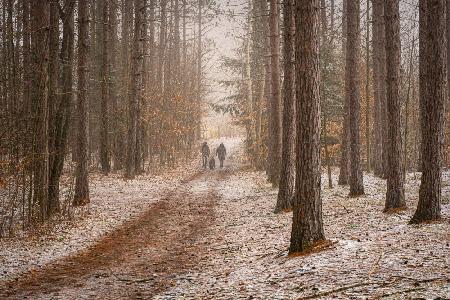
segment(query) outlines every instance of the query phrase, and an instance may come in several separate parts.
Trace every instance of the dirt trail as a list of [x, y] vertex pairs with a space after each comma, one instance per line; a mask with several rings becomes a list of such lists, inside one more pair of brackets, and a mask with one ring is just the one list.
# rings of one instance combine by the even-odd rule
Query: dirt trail
[[147, 299], [170, 287], [175, 276], [188, 271], [205, 257], [205, 244], [195, 243], [215, 221], [214, 208], [219, 196], [215, 189], [219, 180], [223, 180], [230, 173], [226, 170], [213, 172], [201, 172], [192, 175], [184, 181], [182, 186], [171, 192], [167, 193], [165, 197], [150, 207], [139, 218], [130, 220], [121, 227], [103, 238], [86, 250], [58, 261], [41, 269], [24, 274], [20, 279], [4, 284], [0, 283], [0, 298], [17, 299], [31, 298], [36, 299], [44, 299], [116, 298]]

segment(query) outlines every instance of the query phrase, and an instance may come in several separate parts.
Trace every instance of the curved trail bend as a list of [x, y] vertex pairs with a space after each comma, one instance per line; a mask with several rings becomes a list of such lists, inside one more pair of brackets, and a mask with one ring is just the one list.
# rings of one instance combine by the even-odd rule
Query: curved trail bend
[[218, 182], [224, 180], [231, 171], [226, 168], [222, 170], [208, 171], [200, 171], [186, 179], [180, 187], [168, 193], [159, 201], [150, 206], [140, 217], [129, 220], [119, 228], [104, 237], [92, 246], [85, 250], [46, 266], [39, 270], [26, 273], [17, 281], [7, 282], [0, 290], [0, 298], [17, 299], [75, 299], [86, 298], [93, 299], [115, 298], [148, 299], [171, 287], [174, 283], [173, 279], [178, 275], [188, 271], [206, 257], [205, 243], [198, 243], [198, 238], [206, 233], [215, 220], [214, 207], [219, 196], [217, 190]]

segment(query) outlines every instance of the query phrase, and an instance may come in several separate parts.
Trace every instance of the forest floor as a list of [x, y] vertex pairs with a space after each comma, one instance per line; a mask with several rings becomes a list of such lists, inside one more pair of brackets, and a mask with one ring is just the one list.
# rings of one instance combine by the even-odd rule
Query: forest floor
[[266, 182], [264, 174], [246, 167], [241, 142], [237, 140], [225, 140], [229, 155], [224, 169], [209, 171], [199, 169], [196, 162], [166, 174], [155, 176], [144, 175], [132, 182], [123, 181], [119, 177], [111, 179], [95, 178], [92, 185], [92, 203], [88, 210], [67, 229], [66, 223], [39, 238], [22, 237], [0, 240], [0, 298], [21, 299], [113, 299], [118, 298], [141, 299], [308, 299], [316, 298], [361, 299], [371, 298], [402, 299], [407, 298], [450, 299], [450, 173], [444, 173], [443, 220], [435, 223], [423, 225], [407, 225], [416, 207], [420, 174], [408, 174], [406, 186], [408, 210], [391, 214], [383, 214], [385, 182], [370, 175], [364, 176], [366, 196], [352, 199], [347, 198], [348, 187], [323, 188], [323, 206], [325, 235], [332, 243], [328, 249], [305, 256], [289, 257], [287, 253], [292, 215], [288, 213], [277, 215], [273, 213], [277, 192]]

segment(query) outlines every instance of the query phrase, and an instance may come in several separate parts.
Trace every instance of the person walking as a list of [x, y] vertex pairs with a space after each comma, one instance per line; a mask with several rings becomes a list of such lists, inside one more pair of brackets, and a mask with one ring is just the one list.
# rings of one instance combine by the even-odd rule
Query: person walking
[[216, 155], [218, 156], [220, 163], [220, 168], [223, 168], [223, 163], [225, 159], [226, 155], [226, 149], [223, 143], [221, 143], [219, 147], [218, 147], [216, 151]]
[[208, 145], [207, 142], [204, 142], [201, 149], [202, 159], [203, 164], [203, 168], [207, 168], [208, 161], [210, 154], [210, 150]]

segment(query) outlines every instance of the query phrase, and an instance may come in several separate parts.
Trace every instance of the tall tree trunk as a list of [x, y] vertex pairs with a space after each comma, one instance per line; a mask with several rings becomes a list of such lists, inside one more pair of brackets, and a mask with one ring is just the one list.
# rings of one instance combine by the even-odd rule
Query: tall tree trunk
[[370, 1], [366, 0], [366, 44], [365, 42], [366, 59], [365, 64], [366, 62], [365, 95], [365, 124], [366, 146], [366, 167], [369, 173], [371, 170], [371, 147], [370, 138], [371, 140], [370, 131], [370, 118], [369, 120], [370, 112], [370, 94], [369, 90], [370, 82], [369, 83], [370, 77], [370, 50], [369, 52], [370, 44], [370, 13], [369, 15], [370, 7]]
[[145, 11], [146, 9], [145, 0], [134, 0], [135, 8], [134, 33], [132, 53], [131, 86], [131, 93], [128, 106], [128, 136], [126, 178], [130, 179], [134, 179], [136, 171], [136, 165], [135, 167], [137, 151], [136, 145], [138, 121], [137, 116], [138, 112], [137, 111], [142, 96], [143, 64], [143, 47], [144, 25]]
[[387, 105], [386, 70], [386, 50], [385, 21], [384, 17], [385, 9], [385, 1], [381, 0], [381, 6], [382, 6], [379, 24], [380, 28], [378, 44], [380, 53], [379, 57], [380, 79], [379, 83], [380, 85], [380, 112], [381, 116], [382, 136], [382, 154], [383, 174], [383, 178], [386, 178], [388, 171], [388, 150], [389, 146], [388, 141], [388, 126]]
[[108, 40], [109, 36], [108, 32], [109, 27], [108, 14], [108, 0], [102, 0], [100, 7], [102, 15], [102, 35], [102, 41], [98, 41], [101, 46], [101, 68], [100, 72], [101, 90], [101, 109], [100, 144], [100, 160], [102, 172], [107, 175], [110, 171], [111, 167], [110, 164], [109, 129], [109, 92], [108, 88], [109, 68], [109, 61]]
[[[129, 97], [130, 75], [130, 64], [129, 60], [130, 52], [129, 50], [130, 46], [130, 29], [132, 26], [132, 7], [133, 1], [129, 0], [127, 1], [122, 1], [121, 12], [122, 17], [121, 22], [122, 23], [121, 30], [121, 72], [122, 81], [121, 88], [121, 98], [124, 99], [124, 102], [128, 101]], [[127, 136], [126, 130], [120, 130], [118, 133], [119, 136], [117, 140], [118, 144], [118, 153], [120, 150], [120, 160], [118, 160], [119, 165], [116, 169], [122, 169], [126, 164], [126, 159], [127, 155], [125, 149], [127, 149], [126, 134]]]
[[295, 112], [294, 71], [293, 64], [295, 39], [294, 41], [295, 27], [293, 8], [294, 2], [291, 0], [285, 0], [283, 4], [284, 14], [284, 83], [283, 120], [283, 141], [279, 190], [275, 212], [287, 211], [292, 209], [292, 201], [295, 185], [295, 145], [296, 147]]
[[58, 128], [60, 124], [57, 124], [57, 108], [59, 105], [59, 91], [58, 78], [59, 64], [58, 60], [59, 40], [59, 15], [58, 4], [54, 1], [50, 1], [50, 16], [49, 39], [49, 54], [48, 77], [48, 107], [49, 111], [48, 126], [49, 143], [48, 147], [49, 151], [49, 171], [48, 178], [49, 182], [48, 199], [48, 205], [47, 210], [49, 215], [58, 210], [59, 208], [59, 198], [55, 191], [59, 191], [59, 178], [54, 172], [54, 166], [56, 162], [58, 154], [56, 151], [57, 135]]
[[118, 44], [119, 46], [118, 37], [118, 19], [117, 15], [118, 9], [118, 3], [114, 1], [110, 1], [109, 6], [109, 29], [110, 37], [108, 41], [109, 52], [111, 53], [110, 60], [109, 76], [110, 78], [108, 87], [111, 106], [110, 114], [111, 118], [111, 129], [112, 133], [111, 135], [112, 139], [111, 150], [113, 166], [113, 170], [118, 170], [121, 168], [120, 133], [119, 123], [118, 119], [120, 118], [120, 111], [118, 97], [118, 90], [120, 75], [119, 77]]
[[[445, 123], [444, 125], [446, 129], [444, 132], [445, 138], [444, 153], [443, 155], [445, 156], [444, 160], [447, 167], [450, 167], [450, 151], [448, 151], [450, 144], [450, 106], [449, 101], [444, 102], [445, 116]], [[446, 1], [446, 33], [447, 49], [446, 53], [447, 61], [446, 59], [447, 77], [447, 94], [450, 98], [450, 1]], [[446, 135], [447, 129], [448, 131]]]
[[55, 108], [54, 139], [53, 152], [54, 150], [54, 157], [51, 165], [49, 178], [50, 182], [49, 187], [49, 210], [50, 214], [59, 211], [60, 207], [59, 198], [59, 182], [62, 174], [66, 152], [67, 141], [72, 110], [73, 93], [72, 89], [73, 83], [73, 68], [74, 46], [74, 12], [75, 0], [66, 0], [64, 4], [65, 10], [61, 12], [61, 16], [63, 25], [63, 35], [59, 60], [62, 65], [61, 87], [62, 91], [60, 98]]
[[419, 200], [417, 208], [411, 222], [418, 223], [426, 221], [436, 220], [441, 217], [441, 207], [442, 173], [444, 110], [444, 102], [446, 98], [446, 67], [446, 63], [445, 59], [446, 51], [445, 35], [441, 34], [445, 31], [445, 11], [446, 5], [444, 0], [429, 0], [425, 1], [420, 1], [420, 18], [425, 18], [424, 22], [420, 22], [420, 27], [425, 26], [424, 30], [425, 34], [419, 38], [427, 37], [419, 42], [423, 43], [422, 50], [426, 50], [420, 53], [419, 59], [424, 63], [424, 73], [421, 79], [425, 80], [424, 85], [425, 90], [421, 94], [420, 102], [421, 114], [422, 144], [422, 177], [419, 192]]
[[269, 147], [271, 147], [271, 151], [269, 151], [269, 180], [273, 186], [278, 186], [279, 182], [281, 162], [282, 140], [282, 111], [280, 85], [280, 67], [279, 54], [280, 48], [279, 25], [279, 9], [277, 0], [270, 0], [270, 38], [271, 60], [271, 83], [272, 93], [270, 111], [271, 121], [269, 131]]
[[355, 0], [347, 0], [347, 40], [346, 63], [346, 95], [349, 105], [349, 136], [350, 172], [349, 176], [350, 192], [350, 197], [356, 197], [364, 194], [363, 177], [360, 162], [360, 132], [359, 128], [360, 114], [360, 94], [359, 90], [360, 86], [359, 73], [358, 69], [360, 45], [359, 33], [360, 29], [360, 16], [359, 18], [360, 8], [359, 1]]
[[33, 186], [34, 184], [33, 199], [34, 203], [38, 203], [40, 208], [40, 220], [46, 220], [48, 213], [48, 174], [49, 164], [48, 141], [48, 80], [47, 76], [48, 62], [48, 34], [50, 4], [48, 0], [31, 1], [31, 28], [33, 33], [31, 35], [31, 58], [32, 70], [35, 70], [31, 74], [31, 99], [35, 113], [34, 135], [35, 139], [33, 162], [34, 168], [33, 173], [34, 177]]
[[88, 0], [78, 0], [78, 17], [79, 21], [78, 46], [78, 89], [77, 106], [78, 132], [76, 178], [75, 193], [73, 203], [76, 206], [81, 206], [90, 202], [89, 193], [88, 170], [88, 99], [87, 91], [88, 69], [89, 35], [89, 23]]
[[201, 113], [202, 93], [201, 89], [202, 85], [202, 46], [203, 24], [203, 0], [198, 0], [198, 43], [197, 48], [198, 46], [197, 52], [198, 50], [197, 57], [197, 97], [197, 108], [198, 112], [196, 116], [197, 128], [196, 127], [197, 134], [197, 138], [200, 139], [201, 137]]
[[[321, 0], [321, 46], [322, 50], [321, 51], [326, 53], [325, 55], [329, 55], [333, 46], [333, 33], [331, 32], [328, 38], [328, 28], [326, 12], [326, 4], [325, 0]], [[328, 132], [327, 128], [328, 116], [328, 112], [326, 108], [322, 112], [322, 116], [323, 128], [322, 132], [323, 148], [324, 148], [328, 179], [328, 184], [329, 188], [333, 188], [332, 178], [331, 171], [330, 158], [328, 144]], [[325, 73], [328, 68], [328, 61], [325, 59], [321, 61], [321, 72]], [[322, 104], [328, 99], [325, 99], [324, 86], [323, 80], [321, 83], [321, 88]], [[331, 29], [334, 30], [334, 17], [332, 14], [331, 19]], [[333, 3], [331, 3], [331, 13], [333, 13]]]
[[328, 115], [325, 111], [323, 118], [323, 128], [324, 144], [324, 148], [325, 156], [327, 167], [328, 182], [328, 186], [331, 190], [333, 187], [332, 175], [330, 157], [329, 151], [327, 138], [328, 136], [327, 124], [328, 120]]
[[[422, 133], [422, 111], [421, 106], [422, 100], [420, 99], [425, 99], [427, 94], [426, 90], [427, 90], [426, 66], [427, 62], [425, 58], [427, 54], [426, 46], [427, 36], [427, 18], [426, 13], [427, 5], [428, 1], [419, 1], [419, 99], [419, 111], [418, 122], [420, 125], [418, 129], [417, 142], [420, 146], [418, 147], [417, 164], [417, 171], [422, 173], [422, 165], [423, 167], [422, 158]], [[420, 59], [421, 57], [424, 59]]]
[[388, 135], [388, 149], [387, 147], [388, 156], [387, 189], [385, 207], [385, 211], [389, 211], [406, 207], [405, 199], [403, 175], [402, 154], [401, 117], [400, 88], [400, 59], [401, 61], [399, 0], [385, 0], [385, 17], [387, 72], [386, 76], [387, 92], [387, 106], [389, 130]]
[[[166, 111], [165, 91], [164, 80], [165, 60], [166, 38], [166, 24], [167, 26], [166, 9], [167, 4], [166, 0], [161, 0], [160, 7], [160, 17], [161, 21], [159, 36], [158, 66], [157, 77], [158, 94], [162, 99], [162, 109], [163, 115]], [[160, 150], [159, 159], [161, 165], [165, 164], [165, 141], [162, 139], [164, 138], [162, 134], [166, 127], [164, 118], [162, 119], [159, 125], [159, 152]]]
[[[349, 169], [349, 116], [348, 112], [349, 110], [349, 106], [348, 99], [345, 93], [347, 89], [344, 89], [344, 95], [343, 116], [341, 146], [340, 171], [338, 181], [338, 185], [348, 185]], [[347, 8], [347, 4], [348, 0], [343, 0], [342, 26], [342, 51], [344, 59], [346, 61], [347, 43], [347, 14], [348, 16]], [[345, 68], [347, 68], [347, 64], [345, 64]]]
[[[30, 21], [30, 0], [22, 0], [22, 6], [23, 40], [22, 50], [23, 62], [22, 66], [23, 70], [23, 80], [22, 78], [23, 86], [23, 102], [27, 116], [31, 118], [32, 109], [31, 108], [30, 96], [31, 85], [30, 78], [31, 74], [29, 66], [31, 65], [31, 55], [30, 51], [31, 47], [30, 32], [31, 34]], [[28, 145], [24, 145], [24, 148], [30, 146]]]
[[253, 105], [253, 83], [251, 73], [251, 40], [250, 36], [251, 30], [251, 20], [249, 20], [248, 37], [246, 43], [246, 55], [245, 64], [246, 98], [246, 111], [247, 119], [246, 123], [247, 146], [250, 151], [250, 158], [254, 158], [253, 157], [255, 134], [254, 132], [255, 128], [254, 124]]
[[[248, 22], [246, 47], [245, 58], [245, 71], [246, 93], [246, 110], [245, 112], [247, 117], [246, 124], [246, 129], [247, 147], [249, 150], [249, 156], [252, 161], [255, 156], [255, 147], [256, 131], [255, 122], [253, 90], [252, 65], [252, 48], [254, 49], [255, 45], [252, 45], [252, 37], [257, 29], [252, 21], [252, 15], [253, 14], [249, 13]], [[254, 12], [254, 8], [252, 6], [252, 1], [249, 2], [250, 8], [249, 10]], [[251, 162], [254, 164], [254, 161]]]
[[147, 21], [148, 17], [147, 10], [147, 1], [148, 0], [144, 1], [144, 5], [142, 15], [143, 21], [141, 32], [142, 30], [142, 56], [143, 54], [142, 63], [141, 88], [139, 106], [137, 119], [138, 121], [138, 128], [136, 149], [137, 149], [135, 166], [137, 174], [141, 174], [144, 170], [145, 158], [145, 149], [147, 145], [147, 141], [148, 129], [147, 123], [144, 119], [144, 115], [147, 109], [148, 104], [145, 95], [148, 91], [148, 76], [149, 72], [148, 70], [149, 66], [148, 61], [148, 33]]
[[[413, 82], [413, 75], [415, 47], [415, 43], [416, 41], [414, 36], [411, 42], [411, 46], [409, 56], [408, 84], [407, 90], [407, 94], [405, 104], [405, 123], [404, 136], [403, 141], [404, 139], [403, 156], [403, 181], [405, 182], [406, 178], [406, 174], [409, 169], [408, 150], [409, 128], [409, 116], [411, 97], [411, 93]], [[414, 95], [414, 89], [413, 92]]]
[[383, 97], [385, 96], [384, 85], [385, 80], [383, 73], [383, 68], [384, 64], [383, 59], [383, 53], [381, 50], [382, 45], [380, 45], [382, 37], [382, 32], [384, 31], [383, 20], [383, 0], [372, 0], [373, 4], [372, 8], [373, 30], [372, 40], [373, 62], [374, 106], [374, 113], [373, 120], [374, 128], [373, 159], [374, 175], [378, 177], [384, 177], [383, 158], [383, 144], [382, 103], [384, 102]]
[[320, 159], [320, 113], [319, 38], [319, 0], [310, 0], [308, 1], [296, 1], [296, 12], [296, 88], [297, 92], [296, 105], [297, 112], [296, 121], [298, 137], [296, 153], [297, 157], [296, 166], [296, 192], [293, 204], [293, 222], [289, 252], [293, 253], [305, 251], [324, 240], [324, 234], [322, 216]]

